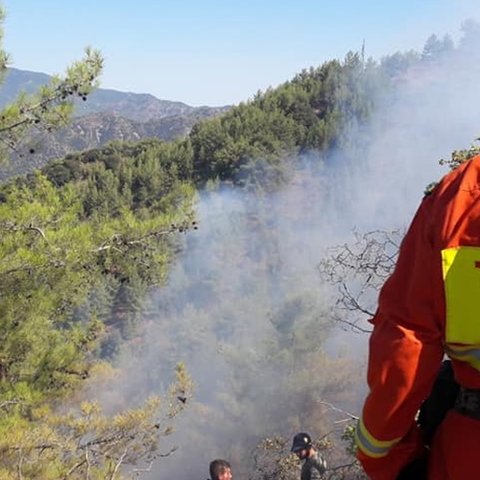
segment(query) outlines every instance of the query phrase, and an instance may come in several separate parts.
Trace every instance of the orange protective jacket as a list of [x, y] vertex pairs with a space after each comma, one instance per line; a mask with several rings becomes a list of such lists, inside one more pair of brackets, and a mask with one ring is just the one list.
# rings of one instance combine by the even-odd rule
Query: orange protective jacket
[[431, 194], [424, 198], [402, 243], [394, 272], [380, 291], [378, 309], [372, 321], [374, 327], [370, 338], [367, 382], [370, 388], [356, 432], [358, 456], [368, 476], [374, 480], [394, 480], [404, 466], [422, 453], [423, 446], [414, 421], [415, 416], [422, 402], [428, 395], [445, 353], [452, 359], [456, 379], [461, 385], [471, 388], [480, 388], [480, 156], [477, 156], [444, 177]]

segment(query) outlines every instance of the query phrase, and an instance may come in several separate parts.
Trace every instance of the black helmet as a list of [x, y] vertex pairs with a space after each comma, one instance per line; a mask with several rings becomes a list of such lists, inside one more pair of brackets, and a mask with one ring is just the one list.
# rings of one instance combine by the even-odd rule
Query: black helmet
[[306, 433], [302, 432], [297, 434], [293, 437], [292, 447], [291, 448], [291, 452], [295, 452], [312, 447], [312, 441], [310, 435]]

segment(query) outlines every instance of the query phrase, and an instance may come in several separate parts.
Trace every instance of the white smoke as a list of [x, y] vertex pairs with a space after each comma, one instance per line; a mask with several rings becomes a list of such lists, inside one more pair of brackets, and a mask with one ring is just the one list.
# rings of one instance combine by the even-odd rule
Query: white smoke
[[[352, 131], [351, 145], [363, 145], [350, 153], [334, 154], [325, 165], [314, 154], [302, 160], [287, 187], [264, 198], [230, 189], [201, 193], [198, 204], [199, 230], [186, 233], [183, 251], [165, 287], [154, 293], [140, 353], [122, 360], [128, 379], [115, 394], [137, 401], [149, 392], [160, 392], [176, 361], [185, 361], [196, 383], [194, 406], [176, 423], [177, 430], [166, 446], [177, 443], [181, 448], [176, 454], [158, 462], [148, 478], [163, 480], [174, 474], [191, 480], [208, 476], [208, 461], [218, 457], [233, 459], [235, 474], [246, 477], [251, 466], [245, 454], [256, 444], [244, 445], [239, 452], [238, 439], [247, 442], [275, 433], [291, 435], [295, 426], [318, 434], [321, 428], [302, 417], [301, 405], [286, 405], [277, 387], [284, 380], [276, 374], [277, 359], [268, 362], [269, 342], [292, 319], [282, 312], [297, 304], [305, 322], [311, 321], [312, 312], [317, 312], [318, 329], [310, 330], [310, 341], [325, 345], [322, 351], [341, 358], [348, 356], [341, 346], [357, 356], [360, 375], [364, 375], [367, 336], [338, 333], [328, 328], [329, 289], [320, 283], [317, 266], [326, 247], [352, 241], [352, 230], [406, 228], [429, 183], [438, 179], [448, 171], [437, 163], [440, 158], [448, 158], [453, 150], [468, 147], [480, 133], [480, 70], [477, 62], [458, 56], [444, 56], [443, 61], [417, 66], [406, 73], [393, 93], [380, 104], [367, 128], [362, 127], [358, 143]], [[325, 379], [325, 391], [306, 392], [303, 397], [288, 396], [312, 406], [323, 397], [336, 394]], [[302, 366], [295, 363], [290, 388], [295, 388], [295, 374], [302, 375]], [[363, 395], [365, 388], [363, 378], [357, 387]], [[262, 370], [254, 369], [255, 362], [263, 366]]]

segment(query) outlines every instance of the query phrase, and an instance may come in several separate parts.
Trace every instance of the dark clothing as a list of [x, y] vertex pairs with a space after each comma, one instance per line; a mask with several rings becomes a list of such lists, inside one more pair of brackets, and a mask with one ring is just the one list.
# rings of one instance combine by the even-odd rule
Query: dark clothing
[[428, 461], [427, 456], [423, 458], [416, 459], [405, 467], [402, 470], [396, 480], [427, 480], [427, 471]]
[[314, 454], [306, 458], [302, 466], [301, 473], [301, 480], [317, 480], [322, 478], [326, 470], [326, 461], [320, 456], [318, 452], [315, 452]]

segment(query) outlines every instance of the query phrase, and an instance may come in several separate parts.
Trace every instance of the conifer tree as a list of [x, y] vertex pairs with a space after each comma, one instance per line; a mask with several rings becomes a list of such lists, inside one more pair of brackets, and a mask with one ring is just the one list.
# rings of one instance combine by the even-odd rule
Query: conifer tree
[[[29, 95], [23, 93], [13, 102], [0, 111], [0, 160], [5, 161], [12, 150], [21, 155], [35, 152], [33, 147], [28, 147], [28, 141], [37, 132], [51, 132], [55, 129], [66, 124], [74, 109], [74, 100], [79, 99], [85, 101], [90, 93], [98, 84], [98, 79], [102, 71], [103, 59], [99, 51], [87, 46], [84, 58], [68, 67], [64, 76], [54, 76], [49, 84], [42, 86], [37, 93]], [[9, 63], [9, 55], [3, 50], [3, 23], [5, 16], [4, 9], [0, 7], [0, 81], [3, 80]]]
[[[113, 416], [105, 415], [95, 401], [83, 402], [78, 387], [97, 379], [105, 383], [114, 374], [112, 367], [98, 359], [98, 352], [106, 329], [102, 313], [111, 294], [95, 299], [96, 286], [111, 287], [138, 278], [139, 272], [150, 281], [163, 277], [169, 259], [168, 244], [161, 237], [175, 230], [171, 224], [181, 223], [189, 214], [193, 191], [181, 182], [166, 192], [172, 197], [161, 202], [162, 209], [134, 213], [132, 186], [103, 169], [94, 181], [69, 182], [70, 178], [80, 173], [78, 162], [70, 171], [64, 167], [56, 172], [62, 180], [56, 185], [39, 172], [1, 186], [0, 215], [0, 389], [0, 479], [124, 479], [125, 466], [154, 461], [159, 438], [170, 433], [172, 419], [186, 406], [176, 398], [188, 399], [192, 384], [183, 364], [177, 365], [176, 376], [164, 397], [151, 399], [137, 409], [119, 411]], [[66, 123], [73, 111], [75, 101], [83, 101], [97, 84], [103, 62], [101, 53], [87, 48], [84, 59], [69, 66], [64, 77], [56, 77], [34, 95], [23, 94], [0, 112], [0, 161], [7, 161], [10, 153], [25, 155], [35, 152], [28, 145], [37, 132], [50, 132]], [[5, 73], [9, 60], [0, 43], [0, 73]], [[96, 190], [99, 197], [88, 207], [85, 195]], [[149, 198], [153, 193], [147, 188], [145, 195]], [[109, 189], [101, 195], [101, 187]]]

